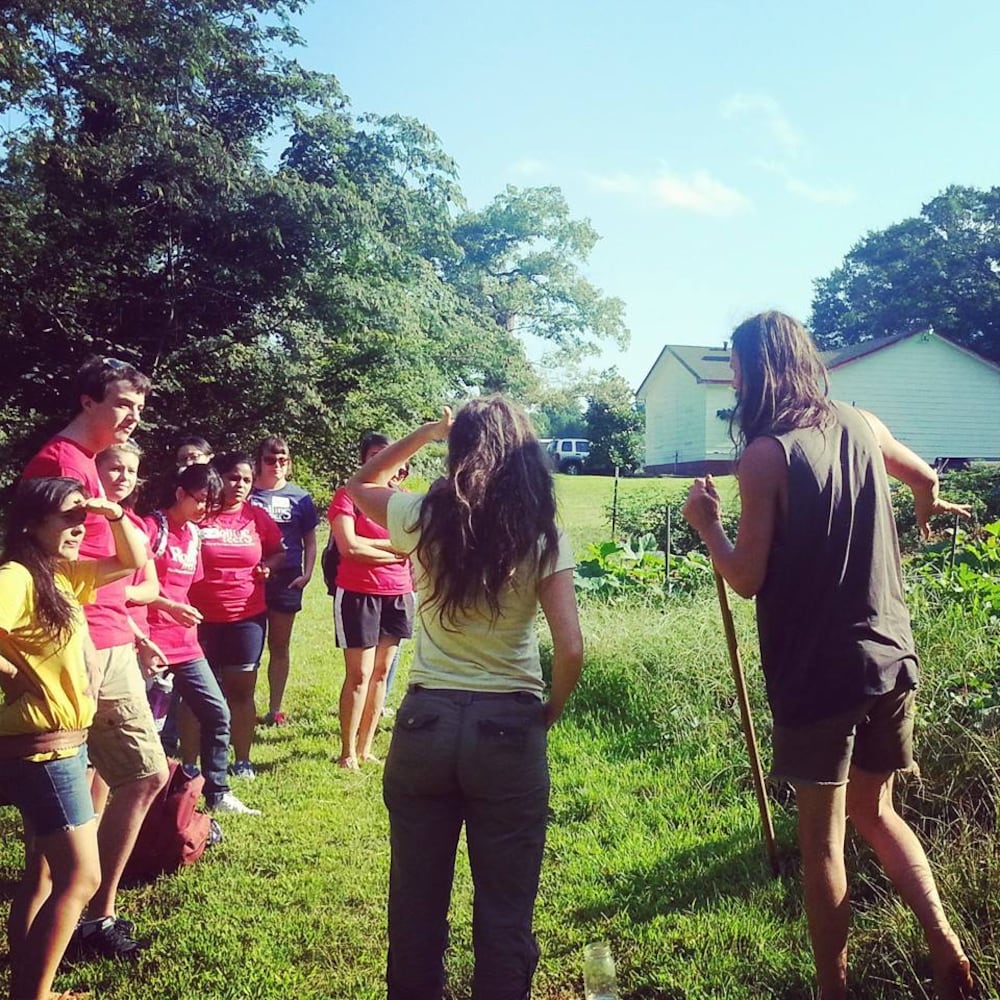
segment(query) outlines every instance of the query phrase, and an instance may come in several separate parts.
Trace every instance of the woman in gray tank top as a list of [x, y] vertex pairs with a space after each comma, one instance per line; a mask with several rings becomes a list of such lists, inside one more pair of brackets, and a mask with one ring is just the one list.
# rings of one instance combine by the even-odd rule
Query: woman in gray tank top
[[953, 1000], [975, 996], [968, 960], [946, 917], [922, 845], [891, 804], [894, 772], [914, 768], [912, 753], [913, 704], [919, 669], [902, 588], [900, 560], [887, 479], [890, 474], [912, 489], [918, 525], [925, 536], [931, 515], [969, 511], [939, 498], [937, 474], [872, 415], [828, 399], [828, 377], [805, 327], [784, 314], [769, 311], [744, 322], [734, 332], [731, 364], [737, 400], [731, 426], [739, 454], [740, 522], [735, 544], [724, 534], [720, 501], [710, 477], [695, 480], [683, 513], [705, 542], [722, 577], [743, 597], [756, 596], [762, 665], [774, 721], [774, 773], [795, 785], [806, 911], [822, 1000], [846, 1000], [849, 899], [843, 851], [847, 817], [876, 853], [901, 896], [918, 917], [928, 941], [938, 997]]

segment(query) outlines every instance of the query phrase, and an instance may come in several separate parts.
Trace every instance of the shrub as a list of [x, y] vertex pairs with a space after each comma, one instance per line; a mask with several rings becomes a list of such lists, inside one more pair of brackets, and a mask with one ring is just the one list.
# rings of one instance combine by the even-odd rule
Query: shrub
[[[667, 508], [670, 508], [670, 551], [672, 556], [676, 554], [682, 555], [693, 552], [708, 553], [699, 536], [684, 519], [682, 513], [685, 497], [679, 496], [665, 500], [661, 497], [654, 498], [648, 494], [638, 493], [619, 498], [616, 520], [616, 533], [621, 537], [634, 537], [650, 534], [655, 538], [657, 547], [665, 552], [667, 547]], [[722, 520], [723, 526], [730, 538], [735, 539], [739, 521], [739, 507], [738, 500], [723, 507]], [[610, 504], [605, 507], [606, 518], [611, 522], [612, 509]]]
[[696, 552], [671, 556], [668, 577], [664, 552], [658, 548], [655, 537], [648, 534], [624, 542], [608, 541], [588, 546], [584, 559], [577, 564], [574, 580], [579, 594], [611, 602], [623, 599], [655, 601], [663, 598], [668, 589], [672, 594], [690, 594], [713, 581], [712, 565], [706, 555]]

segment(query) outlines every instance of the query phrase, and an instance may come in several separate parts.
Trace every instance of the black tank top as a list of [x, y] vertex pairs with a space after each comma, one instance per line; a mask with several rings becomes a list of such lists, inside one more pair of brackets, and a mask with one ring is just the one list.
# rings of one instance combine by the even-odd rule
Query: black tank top
[[918, 684], [918, 663], [903, 593], [898, 542], [883, 458], [875, 435], [862, 413], [842, 403], [833, 403], [833, 422], [821, 428], [804, 428], [773, 436], [784, 450], [788, 467], [788, 513], [778, 516], [764, 584], [757, 597], [757, 618], [762, 662], [770, 705], [777, 724], [796, 726], [833, 716], [869, 697]]

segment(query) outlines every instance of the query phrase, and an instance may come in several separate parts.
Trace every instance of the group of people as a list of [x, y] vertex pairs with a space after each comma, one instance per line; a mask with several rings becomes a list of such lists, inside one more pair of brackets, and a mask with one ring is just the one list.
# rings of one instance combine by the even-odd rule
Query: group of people
[[[20, 808], [25, 828], [27, 870], [11, 909], [12, 997], [46, 998], [69, 937], [104, 954], [129, 954], [140, 945], [114, 907], [118, 881], [147, 807], [166, 781], [166, 762], [139, 671], [170, 669], [181, 704], [176, 716], [186, 765], [200, 756], [209, 807], [249, 813], [227, 784], [228, 744], [234, 747], [233, 775], [251, 778], [255, 672], [270, 634], [271, 700], [266, 721], [280, 725], [292, 624], [316, 561], [316, 513], [306, 494], [288, 482], [290, 455], [282, 438], [267, 438], [255, 455], [212, 456], [203, 440], [184, 442], [179, 473], [159, 511], [139, 526], [122, 504], [134, 487], [139, 455], [127, 444], [149, 389], [149, 381], [128, 363], [101, 357], [81, 369], [76, 417], [29, 465], [10, 509], [0, 566], [0, 793]], [[375, 436], [362, 443], [362, 467], [334, 497], [329, 510], [336, 644], [345, 651], [339, 766], [353, 770], [372, 760], [372, 741], [399, 643], [415, 633], [414, 657], [383, 772], [390, 826], [388, 1000], [442, 1000], [454, 860], [463, 824], [474, 885], [474, 1000], [527, 1000], [539, 952], [532, 930], [548, 813], [547, 730], [559, 719], [581, 673], [583, 646], [573, 582], [574, 556], [558, 524], [551, 469], [523, 410], [496, 394], [472, 401], [394, 442]], [[921, 529], [933, 514], [965, 511], [939, 498], [936, 474], [871, 415], [828, 399], [825, 373], [805, 328], [782, 313], [764, 313], [739, 326], [733, 337], [734, 435], [742, 510], [735, 543], [722, 530], [720, 500], [710, 477], [694, 481], [684, 510], [723, 576], [743, 596], [756, 596], [763, 668], [774, 719], [774, 772], [795, 785], [809, 931], [823, 1000], [846, 1000], [849, 905], [843, 850], [847, 817], [871, 845], [926, 933], [939, 997], [954, 1000], [975, 996], [969, 961], [945, 915], [924, 850], [892, 805], [893, 774], [912, 765], [913, 696], [919, 673], [903, 592], [887, 473], [911, 487]], [[410, 461], [423, 446], [447, 440], [447, 471], [423, 495], [400, 488]], [[552, 636], [551, 676], [544, 681], [534, 623], [540, 607]], [[88, 788], [87, 760], [99, 776]]]

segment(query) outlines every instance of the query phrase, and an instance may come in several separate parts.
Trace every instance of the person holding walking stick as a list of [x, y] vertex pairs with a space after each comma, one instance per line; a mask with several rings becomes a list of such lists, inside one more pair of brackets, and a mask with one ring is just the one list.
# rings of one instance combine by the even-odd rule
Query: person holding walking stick
[[773, 719], [774, 773], [795, 787], [806, 912], [822, 1000], [846, 1000], [849, 900], [843, 850], [847, 817], [873, 849], [901, 896], [917, 917], [928, 941], [937, 995], [945, 1000], [975, 997], [969, 961], [944, 912], [924, 850], [916, 836], [891, 803], [895, 771], [913, 769], [912, 736], [918, 664], [903, 592], [899, 550], [886, 473], [905, 483], [913, 491], [917, 521], [925, 536], [931, 515], [969, 512], [938, 497], [937, 473], [905, 446], [873, 415], [829, 399], [827, 375], [806, 328], [786, 314], [768, 311], [746, 321], [733, 332], [731, 365], [737, 401], [730, 428], [739, 453], [738, 474], [742, 511], [735, 545], [726, 535], [720, 520], [721, 503], [710, 476], [693, 482], [683, 514], [703, 539], [720, 574], [743, 597], [755, 596], [762, 665]]

